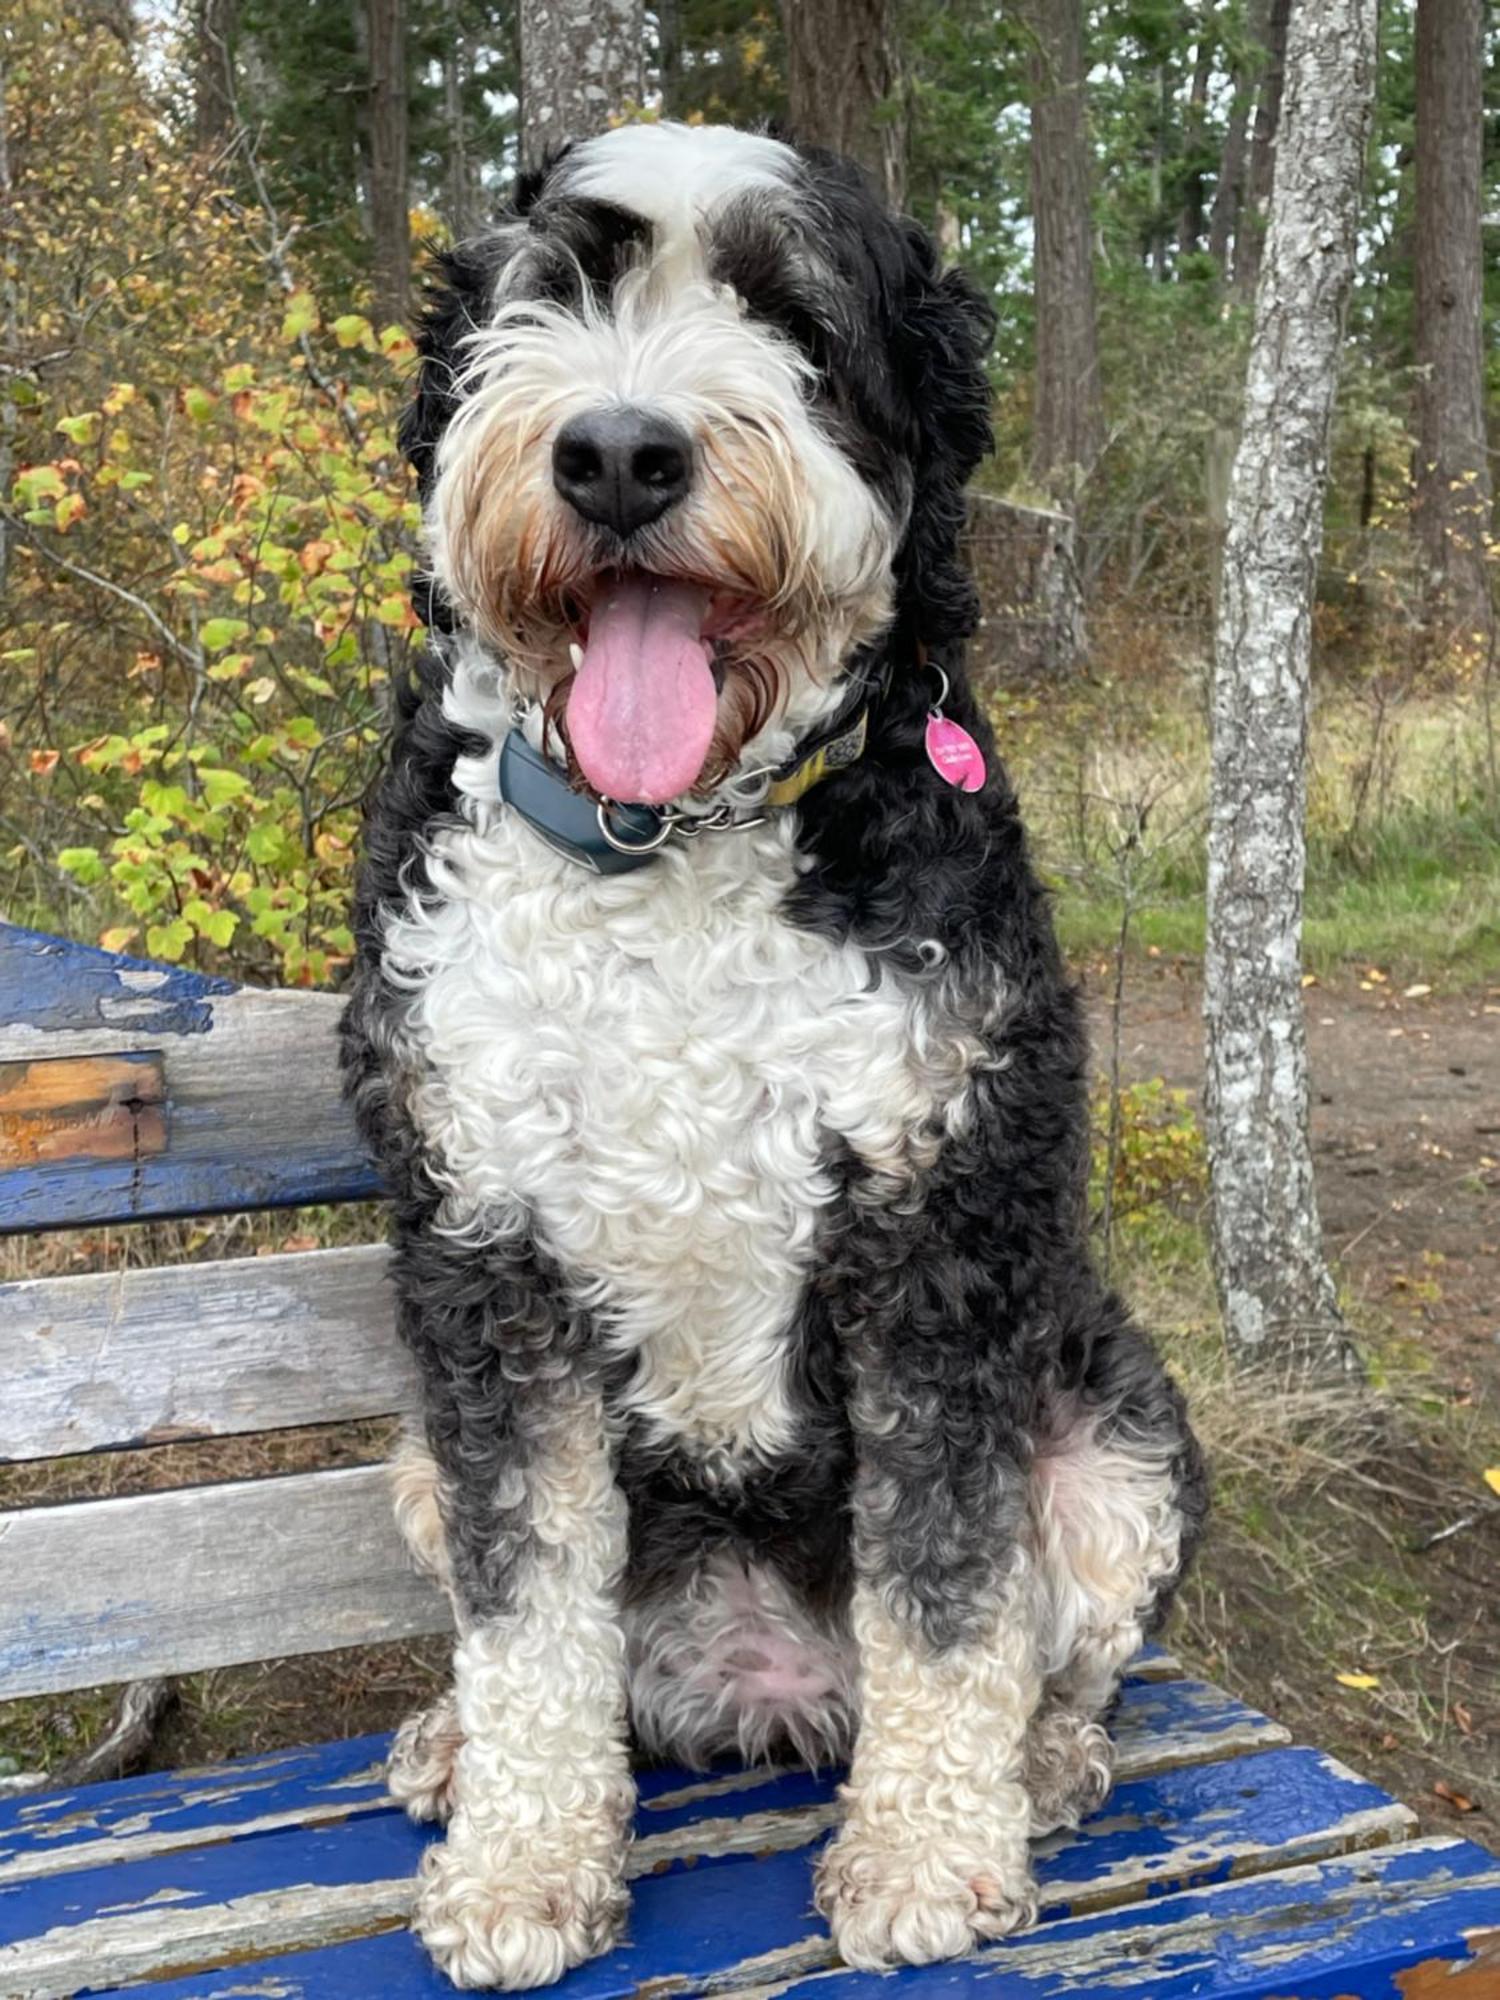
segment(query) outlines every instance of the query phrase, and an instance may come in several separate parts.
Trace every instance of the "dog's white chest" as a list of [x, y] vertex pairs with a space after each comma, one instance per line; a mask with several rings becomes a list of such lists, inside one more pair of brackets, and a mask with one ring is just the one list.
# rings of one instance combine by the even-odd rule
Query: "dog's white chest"
[[413, 1104], [450, 1187], [453, 1219], [483, 1234], [531, 1225], [616, 1349], [636, 1356], [629, 1403], [658, 1435], [703, 1451], [775, 1453], [793, 1443], [796, 1422], [786, 1388], [787, 1334], [812, 1256], [821, 1212], [832, 1195], [828, 1153], [840, 1137], [875, 1168], [903, 1174], [948, 1089], [936, 1084], [914, 1005], [861, 954], [791, 928], [778, 912], [793, 866], [786, 826], [717, 837], [629, 876], [604, 881], [551, 854], [511, 816], [499, 814], [487, 828], [444, 835], [431, 875], [443, 901], [390, 927], [387, 960], [412, 989], [413, 1024], [429, 1073]]

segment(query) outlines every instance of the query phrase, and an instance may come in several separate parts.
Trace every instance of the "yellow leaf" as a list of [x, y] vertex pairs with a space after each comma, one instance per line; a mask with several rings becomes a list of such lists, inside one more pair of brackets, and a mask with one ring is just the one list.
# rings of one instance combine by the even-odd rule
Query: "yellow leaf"
[[1492, 1492], [1500, 1496], [1500, 1465], [1485, 1469], [1483, 1476], [1485, 1482]]
[[1358, 1691], [1368, 1691], [1379, 1687], [1380, 1683], [1378, 1676], [1360, 1673], [1338, 1673], [1335, 1677], [1340, 1685]]

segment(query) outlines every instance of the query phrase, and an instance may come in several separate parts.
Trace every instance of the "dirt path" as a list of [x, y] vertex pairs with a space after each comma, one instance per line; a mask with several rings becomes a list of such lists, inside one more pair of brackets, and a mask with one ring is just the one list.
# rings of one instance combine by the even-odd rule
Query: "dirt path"
[[[1325, 1232], [1345, 1285], [1426, 1345], [1454, 1386], [1500, 1395], [1500, 989], [1460, 995], [1404, 993], [1387, 983], [1351, 978], [1337, 985], [1309, 987], [1306, 998], [1313, 1104], [1313, 1135]], [[1202, 1070], [1201, 992], [1195, 969], [1156, 963], [1133, 971], [1127, 995], [1122, 1065], [1127, 1082], [1162, 1074], [1170, 1083], [1199, 1090]], [[1107, 1057], [1108, 1011], [1097, 993], [1091, 994], [1097, 1066]]]

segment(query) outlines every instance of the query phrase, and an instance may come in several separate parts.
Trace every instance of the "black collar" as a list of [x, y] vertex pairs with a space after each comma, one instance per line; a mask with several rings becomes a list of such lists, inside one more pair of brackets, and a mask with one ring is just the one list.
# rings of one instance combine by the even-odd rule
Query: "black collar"
[[608, 875], [632, 871], [650, 862], [674, 834], [688, 839], [702, 832], [744, 830], [763, 822], [764, 810], [791, 806], [822, 779], [857, 762], [866, 747], [871, 711], [884, 696], [892, 674], [889, 654], [883, 651], [852, 671], [849, 691], [830, 721], [798, 744], [787, 759], [771, 770], [763, 805], [739, 820], [725, 807], [700, 815], [682, 814], [667, 806], [601, 804], [572, 788], [565, 772], [528, 742], [520, 726], [513, 727], [502, 745], [498, 777], [500, 796], [553, 848], [595, 872]]

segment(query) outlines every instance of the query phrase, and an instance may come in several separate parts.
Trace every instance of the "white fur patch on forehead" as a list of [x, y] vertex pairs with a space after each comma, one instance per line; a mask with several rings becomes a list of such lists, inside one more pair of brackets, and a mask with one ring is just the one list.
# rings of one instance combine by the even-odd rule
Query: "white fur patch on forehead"
[[600, 200], [644, 217], [657, 233], [659, 251], [694, 236], [702, 219], [726, 203], [756, 188], [787, 190], [799, 165], [796, 153], [780, 141], [722, 126], [692, 126], [664, 122], [625, 125], [582, 143], [560, 162], [553, 183], [565, 194]]

